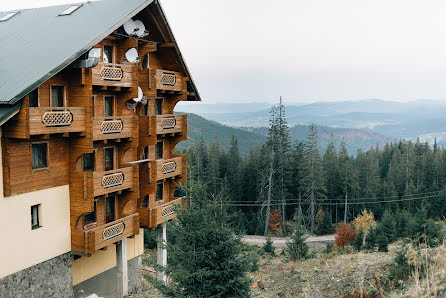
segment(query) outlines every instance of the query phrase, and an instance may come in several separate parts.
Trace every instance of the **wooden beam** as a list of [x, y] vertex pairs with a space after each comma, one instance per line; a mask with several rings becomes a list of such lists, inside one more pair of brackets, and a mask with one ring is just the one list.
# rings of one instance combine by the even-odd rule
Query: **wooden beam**
[[175, 44], [173, 43], [162, 43], [161, 45], [160, 43], [160, 48], [168, 48], [175, 47]]

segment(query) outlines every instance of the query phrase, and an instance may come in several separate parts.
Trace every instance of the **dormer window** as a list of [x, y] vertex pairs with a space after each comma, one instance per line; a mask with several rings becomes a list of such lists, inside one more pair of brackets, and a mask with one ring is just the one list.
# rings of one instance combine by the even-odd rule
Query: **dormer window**
[[78, 5], [73, 5], [69, 7], [59, 14], [59, 16], [62, 16], [71, 15], [71, 14], [82, 6], [82, 4], [76, 4]]
[[54, 107], [64, 107], [65, 105], [65, 87], [63, 86], [51, 86], [51, 106]]

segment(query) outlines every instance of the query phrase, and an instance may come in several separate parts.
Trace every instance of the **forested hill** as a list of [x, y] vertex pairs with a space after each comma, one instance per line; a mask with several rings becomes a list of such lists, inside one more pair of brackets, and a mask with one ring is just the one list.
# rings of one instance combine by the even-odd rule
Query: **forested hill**
[[[191, 144], [203, 137], [204, 141], [207, 143], [211, 142], [217, 136], [221, 147], [227, 150], [230, 146], [230, 141], [233, 135], [238, 139], [238, 143], [241, 154], [248, 153], [251, 146], [254, 147], [260, 147], [266, 139], [268, 128], [264, 127], [251, 128], [247, 127], [241, 128], [230, 127], [213, 121], [208, 120], [195, 114], [188, 114], [188, 140], [179, 143], [176, 148], [180, 150], [189, 148]], [[338, 147], [342, 138], [346, 139], [348, 153], [355, 155], [357, 150], [361, 148], [365, 150], [377, 144], [381, 146], [388, 142], [393, 141], [389, 138], [369, 131], [359, 129], [339, 128], [332, 128], [324, 126], [319, 127], [319, 148], [323, 153], [329, 141], [332, 132], [335, 139], [335, 146]], [[290, 128], [290, 135], [293, 143], [295, 140], [304, 141], [307, 137], [307, 126], [303, 125], [297, 125]]]
[[264, 135], [237, 128], [230, 127], [213, 121], [208, 120], [195, 114], [188, 114], [188, 140], [180, 142], [175, 148], [179, 150], [188, 149], [190, 145], [197, 141], [202, 137], [206, 143], [211, 142], [217, 136], [221, 147], [227, 150], [230, 146], [230, 141], [233, 135], [237, 138], [240, 151], [243, 154], [249, 152], [250, 147], [259, 147], [266, 141], [266, 136]]

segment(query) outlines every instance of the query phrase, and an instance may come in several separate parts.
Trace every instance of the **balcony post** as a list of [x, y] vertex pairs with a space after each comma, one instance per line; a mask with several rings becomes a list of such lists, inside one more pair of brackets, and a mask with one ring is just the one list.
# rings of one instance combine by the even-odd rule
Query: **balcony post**
[[128, 294], [128, 273], [127, 250], [127, 237], [116, 243], [116, 249], [117, 271], [117, 297], [126, 297]]
[[[157, 249], [157, 264], [162, 267], [166, 268], [167, 264], [167, 252], [166, 248], [167, 240], [167, 223], [163, 222], [158, 230]], [[166, 275], [164, 270], [158, 273], [158, 280], [162, 281], [165, 284], [167, 284], [167, 275]]]

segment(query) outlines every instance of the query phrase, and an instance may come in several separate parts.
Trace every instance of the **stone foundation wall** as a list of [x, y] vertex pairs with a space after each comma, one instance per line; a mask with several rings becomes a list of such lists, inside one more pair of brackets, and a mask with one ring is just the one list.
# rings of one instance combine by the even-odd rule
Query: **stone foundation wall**
[[71, 253], [66, 253], [41, 263], [23, 270], [0, 279], [0, 297], [73, 297], [72, 282], [72, 264]]

